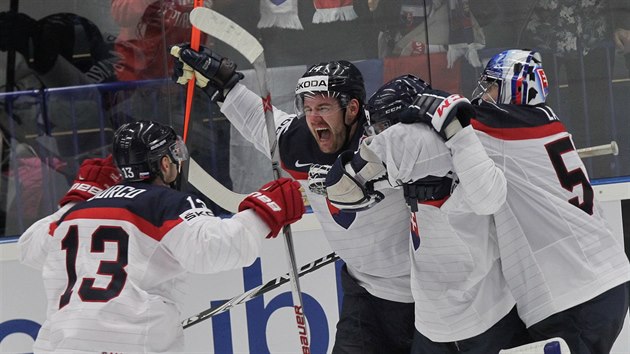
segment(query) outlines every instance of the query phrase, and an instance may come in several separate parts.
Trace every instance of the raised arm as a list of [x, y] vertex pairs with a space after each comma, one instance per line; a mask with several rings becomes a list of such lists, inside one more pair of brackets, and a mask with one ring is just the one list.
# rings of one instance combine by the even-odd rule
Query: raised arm
[[[220, 106], [221, 111], [240, 133], [260, 151], [269, 157], [269, 144], [262, 102], [260, 97], [243, 85], [237, 83], [243, 78], [243, 74], [236, 71], [237, 67], [230, 59], [222, 56], [202, 46], [199, 51], [192, 50], [188, 44], [181, 44], [172, 47], [171, 53], [175, 58], [175, 62], [173, 80], [180, 84], [185, 85], [194, 75], [196, 84], [215, 102]], [[275, 126], [279, 127], [288, 120], [296, 117], [273, 107]]]

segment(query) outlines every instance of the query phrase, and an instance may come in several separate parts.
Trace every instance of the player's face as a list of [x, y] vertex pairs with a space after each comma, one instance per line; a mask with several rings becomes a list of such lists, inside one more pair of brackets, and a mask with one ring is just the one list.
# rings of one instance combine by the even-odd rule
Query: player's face
[[494, 83], [493, 83], [489, 85], [487, 89], [482, 96], [482, 99], [487, 102], [494, 103], [496, 103], [498, 99], [499, 89], [499, 88], [498, 84]]
[[177, 179], [179, 174], [180, 170], [181, 163], [178, 164], [171, 161], [171, 159], [167, 156], [162, 157], [162, 166], [163, 180], [166, 186], [172, 183]]
[[342, 109], [337, 99], [326, 95], [317, 95], [304, 98], [304, 113], [306, 118], [307, 124], [321, 151], [325, 153], [333, 153], [338, 151], [343, 147], [346, 137], [346, 129], [348, 129], [344, 123], [345, 115], [346, 110]]

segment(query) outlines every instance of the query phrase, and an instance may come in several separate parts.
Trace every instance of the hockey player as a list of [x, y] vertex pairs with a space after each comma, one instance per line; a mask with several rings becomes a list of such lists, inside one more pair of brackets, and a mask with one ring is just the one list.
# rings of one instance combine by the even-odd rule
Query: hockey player
[[430, 89], [422, 80], [411, 75], [402, 75], [385, 84], [370, 99], [367, 106], [369, 113], [368, 138], [364, 139], [357, 154], [349, 151], [341, 154], [327, 175], [326, 181], [328, 196], [332, 203], [343, 208], [363, 207], [366, 200], [379, 200], [374, 196], [383, 191], [373, 189], [385, 175], [391, 185], [403, 190], [411, 210], [410, 219], [411, 284], [415, 303], [415, 336], [411, 353], [496, 353], [501, 349], [517, 346], [528, 342], [527, 332], [517, 313], [514, 299], [502, 273], [493, 214], [502, 206], [506, 196], [506, 182], [503, 174], [485, 152], [473, 129], [468, 124], [474, 111], [468, 100], [460, 96], [452, 97], [450, 106], [442, 111], [458, 129], [444, 129], [441, 139], [431, 128], [421, 124], [404, 125], [396, 124], [401, 116], [412, 113], [419, 108], [411, 105], [420, 94], [444, 97], [443, 92]]
[[[281, 167], [304, 186], [311, 206], [331, 247], [345, 262], [341, 275], [343, 299], [333, 350], [334, 354], [347, 353], [367, 354], [374, 353], [409, 353], [413, 335], [413, 300], [410, 288], [410, 269], [408, 243], [408, 214], [401, 191], [391, 190], [377, 206], [364, 213], [343, 212], [328, 203], [326, 197], [309, 189], [308, 176], [310, 167], [327, 171], [319, 165], [331, 165], [341, 151], [357, 149], [362, 133], [362, 126], [366, 120], [363, 110], [365, 91], [362, 75], [354, 65], [346, 61], [332, 61], [311, 66], [297, 82], [296, 96], [297, 114], [289, 114], [274, 108], [274, 114]], [[215, 101], [219, 103], [221, 110], [234, 126], [263, 153], [269, 155], [268, 138], [260, 97], [237, 82], [242, 78], [230, 60], [203, 48], [198, 52], [185, 45], [180, 45], [179, 57], [176, 61], [176, 80], [183, 85], [193, 74], [199, 78], [195, 81]]]
[[[476, 113], [472, 125], [489, 155], [504, 172], [507, 182], [506, 204], [495, 215], [500, 253], [504, 275], [517, 302], [518, 311], [534, 341], [560, 337], [565, 340], [573, 353], [609, 353], [622, 328], [628, 308], [628, 282], [630, 278], [630, 265], [624, 253], [621, 241], [615, 238], [594, 195], [586, 170], [575, 149], [571, 136], [545, 101], [547, 94], [547, 82], [539, 53], [527, 50], [508, 50], [495, 55], [489, 62], [482, 73], [473, 101]], [[420, 114], [410, 121], [436, 122], [430, 116]]]
[[239, 268], [251, 264], [259, 254], [260, 243], [263, 238], [276, 237], [282, 227], [301, 218], [304, 208], [298, 183], [286, 178], [271, 182], [246, 198], [239, 206], [240, 212], [229, 219], [217, 218], [197, 197], [169, 188], [178, 175], [181, 162], [187, 159], [187, 148], [171, 128], [147, 120], [122, 125], [114, 135], [113, 157], [124, 181], [94, 195], [87, 192], [105, 189], [115, 168], [109, 163], [96, 166], [84, 163], [73, 187], [62, 200], [60, 210], [30, 227], [18, 240], [21, 261], [42, 270], [48, 301], [47, 319], [40, 330], [34, 346], [34, 353], [58, 352], [71, 353], [99, 352], [108, 353], [166, 352], [184, 351], [184, 340], [180, 308], [185, 273], [210, 273]]
[[[594, 195], [586, 170], [576, 151], [570, 135], [545, 101], [547, 94], [547, 83], [539, 53], [527, 50], [507, 50], [493, 57], [485, 68], [479, 81], [480, 90], [475, 97], [477, 120], [473, 123], [481, 140], [491, 156], [504, 171], [508, 182], [507, 206], [498, 214], [499, 238], [505, 275], [517, 301], [519, 312], [534, 340], [562, 337], [568, 344], [572, 353], [608, 353], [620, 332], [628, 309], [628, 282], [630, 278], [630, 266], [620, 241], [615, 238]], [[516, 220], [511, 224], [502, 224], [501, 220]]]

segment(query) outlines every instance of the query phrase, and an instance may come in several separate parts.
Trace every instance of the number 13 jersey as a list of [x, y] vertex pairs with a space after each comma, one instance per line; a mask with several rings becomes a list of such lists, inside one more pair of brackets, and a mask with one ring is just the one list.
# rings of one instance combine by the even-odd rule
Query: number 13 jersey
[[185, 278], [187, 273], [212, 273], [251, 265], [258, 255], [261, 241], [270, 229], [251, 209], [238, 213], [228, 219], [218, 218], [195, 196], [166, 187], [142, 183], [123, 183], [111, 187], [93, 198], [68, 208], [69, 204], [54, 214], [33, 224], [18, 240], [22, 263], [42, 270], [48, 303], [47, 319], [39, 332], [34, 348], [36, 353], [51, 352], [75, 353], [100, 352], [134, 353], [139, 352], [167, 352], [184, 351], [184, 340], [180, 309], [186, 291]]

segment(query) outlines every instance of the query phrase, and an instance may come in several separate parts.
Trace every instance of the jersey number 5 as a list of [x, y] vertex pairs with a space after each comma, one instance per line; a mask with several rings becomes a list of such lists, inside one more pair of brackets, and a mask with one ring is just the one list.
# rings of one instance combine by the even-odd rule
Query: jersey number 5
[[[83, 277], [78, 292], [80, 299], [86, 302], [106, 302], [118, 296], [123, 288], [127, 278], [127, 274], [124, 268], [128, 262], [128, 242], [129, 236], [121, 227], [101, 226], [92, 234], [90, 253], [103, 253], [105, 250], [105, 242], [112, 242], [117, 244], [117, 256], [115, 260], [101, 260], [99, 264], [97, 274], [111, 277], [110, 281], [105, 288], [94, 287], [95, 278]], [[61, 243], [62, 249], [66, 251], [66, 259], [65, 263], [68, 276], [68, 284], [65, 292], [61, 295], [59, 305], [60, 309], [69, 303], [73, 288], [77, 280], [76, 264], [79, 247], [79, 240], [78, 227], [75, 225], [71, 225]]]
[[568, 202], [574, 205], [590, 215], [593, 215], [593, 205], [594, 193], [591, 185], [587, 177], [581, 168], [577, 168], [570, 171], [567, 168], [562, 156], [564, 153], [575, 150], [573, 145], [568, 137], [551, 142], [545, 145], [548, 155], [560, 182], [562, 187], [572, 193], [576, 186], [581, 185], [583, 194], [581, 204], [578, 196], [569, 199]]

